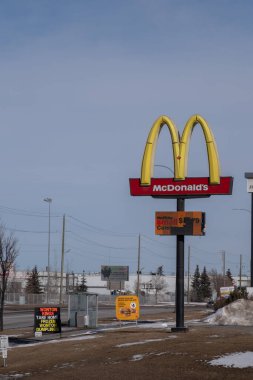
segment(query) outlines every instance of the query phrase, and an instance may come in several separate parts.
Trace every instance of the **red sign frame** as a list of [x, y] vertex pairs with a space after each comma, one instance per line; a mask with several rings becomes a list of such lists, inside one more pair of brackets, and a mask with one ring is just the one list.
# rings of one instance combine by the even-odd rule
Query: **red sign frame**
[[184, 197], [187, 198], [208, 197], [212, 195], [232, 195], [233, 177], [220, 177], [220, 184], [211, 185], [208, 177], [189, 177], [184, 180], [180, 181], [176, 181], [172, 178], [152, 178], [149, 186], [142, 186], [139, 178], [129, 178], [130, 188], [130, 194], [133, 196], [146, 196], [172, 198]]

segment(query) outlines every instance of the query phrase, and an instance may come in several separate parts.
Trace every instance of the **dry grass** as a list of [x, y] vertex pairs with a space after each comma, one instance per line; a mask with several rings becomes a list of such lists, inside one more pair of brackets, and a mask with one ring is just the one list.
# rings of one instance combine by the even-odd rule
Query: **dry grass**
[[[99, 332], [96, 338], [88, 340], [64, 341], [57, 344], [44, 344], [30, 347], [10, 349], [8, 355], [8, 368], [1, 368], [1, 373], [9, 378], [16, 374], [22, 374], [23, 378], [40, 379], [88, 379], [122, 380], [127, 379], [135, 380], [164, 379], [196, 380], [201, 379], [240, 379], [240, 380], [253, 378], [253, 368], [241, 369], [218, 367], [209, 366], [208, 362], [218, 356], [228, 353], [253, 350], [253, 334], [252, 327], [243, 327], [213, 326], [198, 324], [193, 324], [187, 333], [172, 333], [166, 329], [152, 329], [131, 327], [108, 331]], [[185, 320], [203, 318], [205, 312], [186, 311]], [[168, 315], [160, 314], [155, 316], [156, 319], [164, 318], [170, 321], [175, 319], [175, 313]], [[31, 330], [27, 329], [26, 336], [31, 335]]]

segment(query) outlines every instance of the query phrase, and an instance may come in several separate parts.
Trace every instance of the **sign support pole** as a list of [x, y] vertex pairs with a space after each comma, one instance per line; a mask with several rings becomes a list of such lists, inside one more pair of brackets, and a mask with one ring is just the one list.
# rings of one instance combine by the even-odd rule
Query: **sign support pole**
[[140, 240], [141, 238], [139, 233], [138, 242], [138, 258], [137, 273], [137, 296], [139, 296], [140, 280]]
[[[176, 332], [181, 332], [179, 331], [185, 332], [188, 330], [184, 325], [184, 235], [177, 235], [176, 258], [177, 256], [176, 263], [176, 327], [172, 328], [171, 331]], [[177, 198], [177, 211], [185, 211], [185, 198]]]

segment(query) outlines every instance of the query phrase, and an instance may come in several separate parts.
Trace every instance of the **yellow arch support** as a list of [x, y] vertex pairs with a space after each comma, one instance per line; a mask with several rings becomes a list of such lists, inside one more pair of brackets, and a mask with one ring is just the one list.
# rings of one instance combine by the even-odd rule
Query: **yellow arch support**
[[179, 173], [179, 169], [178, 160], [175, 160], [175, 157], [178, 157], [179, 153], [179, 143], [180, 137], [177, 129], [172, 120], [165, 116], [160, 116], [154, 123], [149, 133], [145, 148], [142, 162], [141, 177], [141, 184], [145, 186], [150, 185], [151, 181], [151, 177], [153, 176], [154, 166], [154, 161], [157, 143], [158, 138], [162, 128], [165, 125], [167, 125], [170, 132], [172, 142], [174, 161], [174, 176], [178, 177]]
[[187, 121], [181, 139], [175, 124], [166, 116], [160, 116], [153, 125], [148, 136], [143, 156], [141, 172], [141, 185], [145, 186], [149, 186], [153, 175], [154, 163], [157, 141], [160, 133], [163, 126], [166, 124], [170, 132], [173, 150], [174, 164], [174, 180], [184, 180], [187, 174], [188, 157], [190, 140], [194, 127], [199, 123], [205, 136], [209, 166], [209, 175], [211, 184], [220, 184], [220, 167], [217, 149], [214, 137], [206, 121], [199, 115], [194, 115]]

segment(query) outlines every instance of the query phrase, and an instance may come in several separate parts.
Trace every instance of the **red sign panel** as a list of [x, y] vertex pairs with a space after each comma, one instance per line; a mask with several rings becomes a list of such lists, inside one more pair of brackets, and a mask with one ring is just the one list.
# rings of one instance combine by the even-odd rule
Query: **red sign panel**
[[220, 177], [220, 184], [212, 185], [209, 182], [209, 177], [189, 177], [182, 181], [176, 181], [171, 178], [151, 178], [151, 186], [142, 186], [139, 178], [133, 178], [129, 179], [130, 183], [130, 192], [132, 196], [141, 196], [164, 197], [199, 197], [215, 195], [232, 195], [233, 177]]

